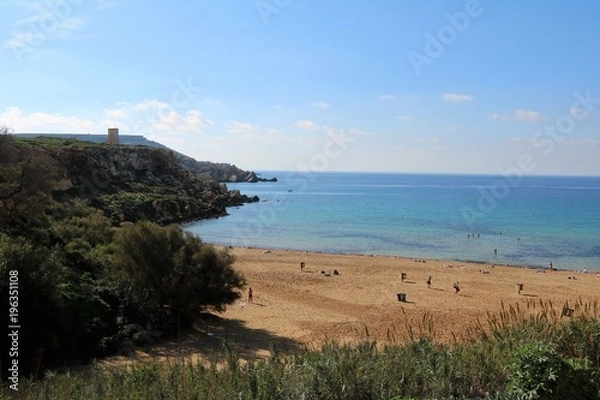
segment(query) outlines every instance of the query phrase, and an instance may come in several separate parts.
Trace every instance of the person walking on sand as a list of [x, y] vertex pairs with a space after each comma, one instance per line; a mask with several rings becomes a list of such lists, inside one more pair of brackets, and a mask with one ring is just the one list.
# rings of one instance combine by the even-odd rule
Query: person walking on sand
[[427, 283], [427, 287], [430, 288], [431, 288], [432, 280], [432, 276], [429, 276], [426, 282]]
[[248, 290], [248, 303], [253, 303], [253, 291], [251, 287]]
[[460, 291], [459, 283], [458, 281], [454, 283], [453, 286], [455, 290], [455, 294], [458, 294]]
[[523, 285], [524, 287], [523, 283], [517, 283], [518, 293], [520, 295], [523, 289]]

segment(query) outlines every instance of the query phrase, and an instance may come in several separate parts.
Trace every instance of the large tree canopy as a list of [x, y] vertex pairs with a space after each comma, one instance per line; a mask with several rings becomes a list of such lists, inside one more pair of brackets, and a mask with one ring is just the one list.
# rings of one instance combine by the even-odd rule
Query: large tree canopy
[[117, 251], [115, 264], [123, 280], [127, 283], [127, 290], [130, 301], [152, 320], [159, 321], [171, 317], [177, 317], [182, 321], [190, 321], [199, 313], [208, 309], [222, 311], [227, 304], [231, 304], [241, 296], [237, 289], [244, 285], [244, 278], [232, 269], [233, 257], [226, 251], [219, 251], [212, 246], [206, 245], [197, 237], [183, 230], [178, 226], [160, 227], [149, 222], [140, 222], [135, 225], [121, 230], [116, 236]]

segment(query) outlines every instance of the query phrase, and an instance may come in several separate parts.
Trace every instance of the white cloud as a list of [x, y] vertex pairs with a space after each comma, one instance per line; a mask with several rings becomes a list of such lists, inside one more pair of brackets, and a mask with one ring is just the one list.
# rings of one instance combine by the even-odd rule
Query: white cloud
[[238, 135], [244, 135], [246, 136], [256, 134], [258, 128], [254, 125], [249, 123], [244, 123], [236, 121], [232, 121], [224, 124], [228, 132]]
[[94, 121], [73, 116], [65, 116], [58, 114], [51, 114], [40, 112], [36, 112], [28, 114], [23, 113], [18, 107], [10, 107], [0, 114], [0, 123], [11, 128], [17, 133], [63, 133], [67, 132], [88, 133], [94, 132], [98, 127]]
[[0, 123], [12, 128], [17, 132], [45, 133], [50, 132], [60, 133], [71, 132], [104, 133], [108, 127], [119, 127], [122, 132], [150, 134], [154, 134], [158, 137], [165, 137], [165, 135], [192, 134], [202, 134], [205, 128], [214, 125], [213, 121], [207, 120], [199, 110], [180, 111], [161, 101], [149, 99], [137, 103], [119, 102], [115, 108], [104, 110], [103, 118], [99, 120], [86, 119], [74, 116], [36, 112], [28, 114], [24, 113], [17, 107], [10, 107], [0, 114]]
[[16, 29], [11, 34], [8, 40], [3, 43], [3, 47], [15, 51], [20, 51], [19, 56], [24, 50], [31, 51], [51, 39], [63, 39], [72, 37], [75, 33], [85, 28], [88, 22], [86, 17], [76, 16], [77, 7], [75, 3], [71, 3], [60, 5], [54, 5], [47, 1], [43, 2], [22, 1], [17, 3], [29, 12], [30, 16], [17, 21], [13, 25]]
[[296, 127], [307, 130], [311, 131], [315, 131], [319, 129], [319, 125], [312, 121], [308, 120], [298, 120], [295, 125]]
[[539, 113], [534, 111], [522, 109], [517, 109], [510, 115], [505, 115], [495, 112], [488, 114], [488, 119], [494, 121], [503, 121], [509, 119], [509, 118], [518, 121], [523, 121], [534, 122], [541, 121], [545, 118]]
[[104, 9], [117, 7], [123, 5], [122, 1], [114, 0], [96, 0], [97, 8], [98, 9]]
[[88, 22], [86, 18], [80, 17], [70, 18], [63, 20], [59, 23], [58, 30], [64, 33], [69, 32], [73, 32], [78, 31], [82, 29], [86, 26]]
[[488, 119], [491, 120], [496, 121], [505, 120], [508, 118], [496, 112], [493, 112], [488, 115]]
[[398, 115], [394, 117], [394, 118], [404, 122], [406, 122], [408, 123], [416, 121], [415, 117], [411, 116], [403, 115]]
[[316, 102], [309, 104], [313, 107], [324, 110], [330, 108], [330, 105], [327, 103], [323, 101], [319, 101], [317, 102]]
[[235, 135], [234, 137], [219, 137], [214, 139], [215, 141], [236, 144], [248, 143], [250, 145], [259, 142], [264, 144], [285, 143], [292, 143], [296, 141], [296, 138], [291, 136], [284, 136], [281, 130], [274, 128], [266, 128], [251, 123], [235, 121], [231, 121], [224, 124], [225, 127], [228, 133]]
[[117, 104], [124, 109], [130, 109], [134, 111], [138, 111], [142, 112], [147, 111], [159, 111], [166, 110], [170, 108], [169, 104], [155, 99], [146, 99], [142, 101], [134, 104], [126, 102], [121, 102]]
[[[77, 32], [83, 30], [88, 24], [88, 18], [78, 15], [83, 2], [64, 1], [60, 4], [54, 4], [50, 1], [19, 1], [15, 3], [25, 9], [28, 16], [13, 23], [14, 30], [6, 41], [2, 45], [2, 47], [13, 50], [15, 56], [20, 57], [26, 53], [31, 53], [37, 48], [51, 40], [72, 38]], [[99, 0], [98, 4], [108, 2]], [[27, 54], [33, 57], [34, 54]]]
[[214, 125], [211, 121], [204, 119], [202, 114], [200, 111], [194, 110], [188, 111], [183, 114], [173, 110], [168, 111], [158, 115], [158, 121], [152, 126], [155, 131], [166, 133], [202, 133], [204, 127]]
[[221, 100], [209, 98], [207, 98], [203, 100], [203, 104], [209, 106], [218, 107], [222, 107], [223, 104]]
[[372, 135], [372, 133], [359, 129], [354, 128], [350, 128], [349, 130], [348, 128], [348, 132], [353, 135], [368, 135], [366, 136]]
[[4, 42], [3, 47], [7, 49], [13, 49], [31, 48], [37, 44], [43, 42], [46, 37], [44, 34], [35, 32], [21, 31], [23, 32], [18, 32], [11, 35], [10, 39]]
[[205, 118], [199, 110], [194, 110], [181, 111], [166, 103], [156, 99], [146, 99], [137, 103], [119, 102], [116, 108], [104, 110], [104, 119], [100, 124], [110, 126], [120, 126], [123, 130], [136, 131], [142, 133], [175, 134], [192, 133], [196, 134], [203, 133], [204, 128], [214, 125], [213, 122]]
[[394, 99], [394, 95], [386, 94], [388, 95], [382, 95], [378, 98], [381, 100], [390, 100]]
[[464, 94], [450, 93], [446, 93], [441, 96], [441, 99], [445, 101], [453, 103], [472, 102], [474, 99], [474, 97], [470, 95]]
[[519, 109], [514, 112], [513, 117], [515, 120], [522, 121], [529, 121], [533, 122], [542, 120], [542, 115], [539, 113], [534, 111], [522, 109]]

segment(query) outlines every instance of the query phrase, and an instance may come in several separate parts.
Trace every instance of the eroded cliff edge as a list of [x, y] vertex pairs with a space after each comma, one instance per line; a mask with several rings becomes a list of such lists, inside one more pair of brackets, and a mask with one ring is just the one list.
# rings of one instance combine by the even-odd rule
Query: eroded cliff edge
[[77, 198], [85, 199], [93, 206], [101, 209], [116, 224], [144, 219], [164, 224], [225, 216], [227, 207], [259, 201], [258, 197], [249, 197], [236, 190], [229, 190], [226, 185], [206, 174], [193, 173], [182, 166], [176, 154], [172, 150], [139, 146], [113, 146], [69, 140], [41, 138], [37, 139], [17, 139], [3, 145], [13, 147], [9, 150], [16, 155], [22, 154], [22, 162], [31, 157], [40, 159], [45, 171], [35, 171], [45, 175], [51, 181], [52, 195], [57, 202]]

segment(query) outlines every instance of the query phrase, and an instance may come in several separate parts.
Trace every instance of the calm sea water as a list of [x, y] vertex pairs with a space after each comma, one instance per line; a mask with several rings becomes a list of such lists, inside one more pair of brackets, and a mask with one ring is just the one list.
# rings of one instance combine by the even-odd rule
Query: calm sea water
[[291, 249], [330, 252], [387, 255], [547, 267], [551, 261], [555, 268], [600, 270], [600, 177], [511, 177], [471, 175], [387, 174], [359, 173], [307, 173], [278, 171], [265, 173], [265, 177], [278, 176], [279, 183], [229, 184], [229, 189], [238, 189], [248, 195], [259, 195], [261, 202], [228, 209], [230, 216], [186, 225], [186, 229], [199, 235], [207, 243], [280, 249]]

